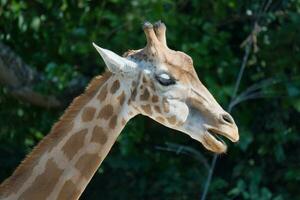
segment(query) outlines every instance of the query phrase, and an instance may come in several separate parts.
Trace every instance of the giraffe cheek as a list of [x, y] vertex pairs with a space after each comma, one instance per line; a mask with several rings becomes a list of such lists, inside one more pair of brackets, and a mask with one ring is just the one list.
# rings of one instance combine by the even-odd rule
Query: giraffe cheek
[[176, 118], [177, 123], [175, 124], [183, 124], [186, 120], [188, 116], [189, 112], [189, 110], [188, 106], [184, 103], [180, 101], [176, 100], [168, 100], [169, 104], [169, 113], [171, 116], [175, 116]]

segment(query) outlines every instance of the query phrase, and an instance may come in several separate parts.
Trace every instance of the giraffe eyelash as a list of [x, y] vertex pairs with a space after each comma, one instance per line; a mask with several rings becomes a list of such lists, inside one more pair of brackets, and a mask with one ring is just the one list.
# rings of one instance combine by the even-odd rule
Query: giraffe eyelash
[[155, 78], [161, 85], [166, 86], [172, 85], [176, 84], [176, 80], [173, 77], [166, 73], [160, 73], [162, 74], [155, 75]]

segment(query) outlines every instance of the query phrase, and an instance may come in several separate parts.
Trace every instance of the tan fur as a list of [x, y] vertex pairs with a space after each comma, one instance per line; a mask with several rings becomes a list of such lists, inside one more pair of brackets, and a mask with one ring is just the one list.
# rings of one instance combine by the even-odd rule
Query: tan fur
[[176, 122], [176, 116], [171, 116], [173, 117], [168, 117], [167, 119], [170, 124], [174, 125]]
[[60, 200], [73, 199], [80, 195], [81, 191], [77, 189], [75, 184], [70, 180], [69, 180], [65, 182], [58, 196], [57, 200]]
[[163, 118], [159, 116], [155, 118], [155, 120], [161, 123], [164, 123], [165, 122], [164, 118]]
[[168, 102], [165, 100], [163, 102], [163, 109], [165, 113], [168, 113], [170, 110]]
[[[90, 167], [93, 166], [98, 167], [101, 161], [101, 157], [96, 153], [92, 154], [86, 154], [82, 155], [78, 161], [75, 165], [75, 166], [79, 171], [84, 172], [83, 175], [88, 179], [92, 176], [95, 171], [95, 168]], [[91, 163], [89, 165], [85, 164], [87, 163]]]

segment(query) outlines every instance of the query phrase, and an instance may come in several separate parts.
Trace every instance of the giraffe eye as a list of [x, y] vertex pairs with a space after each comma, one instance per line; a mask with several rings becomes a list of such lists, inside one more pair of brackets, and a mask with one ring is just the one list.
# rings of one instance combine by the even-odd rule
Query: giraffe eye
[[155, 77], [158, 82], [162, 85], [165, 86], [174, 85], [176, 82], [174, 78], [168, 74], [166, 73], [162, 73], [155, 76]]

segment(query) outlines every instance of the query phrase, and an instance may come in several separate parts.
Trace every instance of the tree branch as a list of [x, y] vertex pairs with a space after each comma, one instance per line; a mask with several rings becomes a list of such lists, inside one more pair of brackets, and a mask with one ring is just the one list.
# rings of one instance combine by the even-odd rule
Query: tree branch
[[187, 155], [194, 158], [204, 165], [204, 166], [208, 171], [210, 168], [210, 167], [205, 157], [200, 152], [193, 148], [188, 146], [174, 143], [168, 142], [166, 142], [166, 147], [158, 146], [157, 145], [156, 149], [164, 151], [174, 152], [177, 154], [182, 154]]
[[[238, 90], [240, 86], [240, 83], [244, 73], [245, 68], [248, 62], [249, 56], [251, 52], [251, 46], [253, 49], [253, 53], [257, 53], [258, 50], [257, 39], [258, 34], [261, 32], [261, 26], [259, 25], [259, 21], [262, 15], [265, 15], [270, 6], [272, 2], [272, 0], [267, 0], [265, 6], [264, 1], [261, 8], [258, 12], [255, 18], [254, 24], [252, 30], [250, 34], [242, 43], [240, 47], [245, 49], [244, 50], [244, 54], [243, 58], [238, 75], [236, 80], [234, 89], [231, 101], [230, 102], [228, 108], [228, 112], [230, 113], [234, 107], [233, 103], [232, 103], [237, 95]], [[207, 195], [208, 191], [210, 185], [217, 160], [217, 155], [216, 153], [213, 157], [210, 169], [205, 183], [204, 190], [201, 196], [201, 200], [206, 200]]]
[[[46, 108], [62, 108], [66, 106], [69, 102], [83, 90], [86, 82], [86, 78], [82, 77], [77, 80], [70, 81], [69, 85], [65, 91], [61, 95], [57, 96], [51, 95], [45, 95], [38, 92], [33, 89], [36, 84], [46, 81], [41, 73], [39, 73], [30, 66], [25, 63], [17, 54], [12, 51], [10, 47], [0, 42], [0, 83], [7, 90], [9, 94], [18, 99], [22, 101], [27, 102], [33, 105]], [[76, 88], [76, 90], [73, 89]]]

